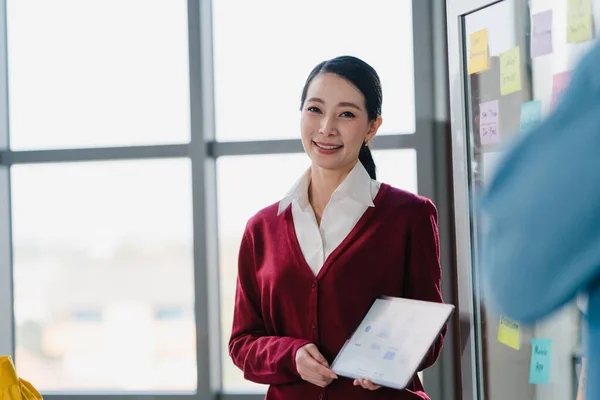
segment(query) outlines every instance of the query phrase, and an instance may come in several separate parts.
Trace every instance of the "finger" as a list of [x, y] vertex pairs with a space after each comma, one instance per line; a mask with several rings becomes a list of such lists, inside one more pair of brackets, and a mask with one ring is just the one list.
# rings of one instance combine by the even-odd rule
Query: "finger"
[[314, 372], [311, 374], [307, 374], [302, 376], [303, 379], [311, 383], [321, 387], [325, 387], [331, 383], [332, 379], [316, 374]]
[[355, 379], [354, 384], [355, 386], [359, 386], [366, 389], [364, 385], [364, 379], [360, 378], [361, 379]]
[[306, 359], [306, 365], [308, 372], [314, 374], [323, 378], [334, 379], [338, 379], [337, 375], [327, 367], [321, 364], [315, 359]]
[[376, 385], [371, 381], [372, 380], [362, 378], [362, 379], [355, 380], [355, 386], [360, 386], [365, 389], [373, 391], [378, 389], [382, 386]]
[[327, 367], [330, 366], [325, 358], [320, 352], [316, 346], [316, 345], [313, 344], [311, 345], [306, 346], [306, 350], [312, 358], [316, 360], [319, 363]]
[[364, 382], [364, 387], [367, 389], [372, 391], [375, 390], [379, 389], [380, 387], [379, 385], [375, 385], [371, 380], [367, 379], [365, 379]]

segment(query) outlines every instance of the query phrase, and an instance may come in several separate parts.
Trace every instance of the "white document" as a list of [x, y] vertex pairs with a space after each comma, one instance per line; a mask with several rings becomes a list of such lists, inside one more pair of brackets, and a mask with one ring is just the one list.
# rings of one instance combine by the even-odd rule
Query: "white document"
[[379, 385], [397, 389], [404, 389], [416, 374], [419, 367], [454, 310], [454, 305], [413, 300], [401, 298], [381, 297], [376, 300], [356, 330], [338, 354], [331, 367], [336, 374], [350, 378], [366, 378]]

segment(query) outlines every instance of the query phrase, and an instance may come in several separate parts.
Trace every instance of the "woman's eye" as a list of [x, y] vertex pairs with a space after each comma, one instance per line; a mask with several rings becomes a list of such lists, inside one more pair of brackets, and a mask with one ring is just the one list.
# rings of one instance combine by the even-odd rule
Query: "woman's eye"
[[310, 106], [312, 107], [308, 107], [307, 109], [309, 112], [320, 113], [321, 111], [318, 107]]
[[341, 114], [342, 117], [351, 118], [355, 117], [355, 116], [352, 112], [346, 111]]

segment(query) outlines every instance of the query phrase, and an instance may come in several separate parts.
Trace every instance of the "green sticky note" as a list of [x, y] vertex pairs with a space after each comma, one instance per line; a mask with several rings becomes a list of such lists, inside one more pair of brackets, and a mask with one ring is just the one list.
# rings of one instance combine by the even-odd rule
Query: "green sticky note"
[[590, 40], [593, 38], [593, 23], [592, 4], [591, 0], [568, 0], [568, 7], [567, 16], [568, 20], [567, 27], [567, 43], [577, 43]]
[[520, 50], [518, 45], [510, 50], [500, 54], [500, 63], [501, 95], [507, 95], [521, 90], [520, 63]]
[[541, 121], [542, 113], [542, 106], [541, 101], [532, 101], [521, 104], [520, 128], [522, 133], [525, 133]]
[[520, 330], [519, 323], [515, 321], [509, 319], [501, 315], [498, 333], [498, 341], [518, 351], [520, 347]]
[[529, 384], [548, 384], [550, 379], [550, 371], [551, 357], [552, 343], [551, 339], [531, 339], [532, 345], [532, 349]]

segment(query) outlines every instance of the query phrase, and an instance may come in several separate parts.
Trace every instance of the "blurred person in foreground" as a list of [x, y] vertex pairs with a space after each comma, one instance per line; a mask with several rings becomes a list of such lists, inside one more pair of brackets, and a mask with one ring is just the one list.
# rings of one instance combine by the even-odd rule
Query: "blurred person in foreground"
[[544, 318], [581, 294], [588, 297], [586, 327], [588, 367], [587, 392], [586, 399], [600, 399], [600, 336], [600, 43], [598, 41], [573, 72], [570, 85], [549, 117], [527, 133], [508, 153], [499, 167], [487, 193], [482, 197], [481, 206], [487, 228], [483, 246], [482, 266], [488, 300], [504, 314], [527, 325]]

